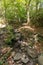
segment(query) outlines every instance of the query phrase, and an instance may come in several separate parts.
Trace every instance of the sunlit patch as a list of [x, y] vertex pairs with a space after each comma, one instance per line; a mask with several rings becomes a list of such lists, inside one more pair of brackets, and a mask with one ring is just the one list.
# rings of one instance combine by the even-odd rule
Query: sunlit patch
[[5, 20], [1, 18], [0, 19], [0, 28], [2, 28], [6, 27]]
[[2, 28], [6, 27], [6, 25], [0, 24], [0, 28]]

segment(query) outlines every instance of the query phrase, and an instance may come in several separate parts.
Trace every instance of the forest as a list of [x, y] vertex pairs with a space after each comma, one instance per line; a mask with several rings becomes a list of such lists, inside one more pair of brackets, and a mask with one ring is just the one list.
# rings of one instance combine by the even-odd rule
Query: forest
[[0, 65], [43, 65], [43, 0], [0, 0]]

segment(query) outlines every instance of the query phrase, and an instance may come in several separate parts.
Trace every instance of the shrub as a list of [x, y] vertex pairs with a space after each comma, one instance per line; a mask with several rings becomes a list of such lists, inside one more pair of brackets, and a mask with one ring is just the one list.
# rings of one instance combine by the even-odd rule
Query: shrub
[[[35, 12], [30, 15], [31, 23], [34, 25], [39, 27], [43, 27], [43, 9], [40, 10], [36, 12], [38, 13]], [[35, 15], [34, 16], [34, 14], [35, 14]]]
[[4, 62], [0, 61], [0, 65], [3, 65], [3, 63]]
[[6, 33], [6, 38], [4, 39], [5, 43], [9, 44], [10, 46], [12, 42], [11, 40], [14, 39], [13, 28], [12, 26], [8, 25], [6, 28], [7, 32]]

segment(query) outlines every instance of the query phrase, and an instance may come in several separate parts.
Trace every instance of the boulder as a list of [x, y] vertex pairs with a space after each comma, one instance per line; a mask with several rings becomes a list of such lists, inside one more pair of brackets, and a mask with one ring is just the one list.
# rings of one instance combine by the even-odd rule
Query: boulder
[[22, 55], [19, 53], [17, 53], [14, 57], [14, 59], [15, 61], [20, 60]]
[[31, 48], [27, 47], [27, 52], [28, 56], [33, 57], [31, 58], [36, 58], [38, 55], [37, 51], [34, 49], [30, 47]]

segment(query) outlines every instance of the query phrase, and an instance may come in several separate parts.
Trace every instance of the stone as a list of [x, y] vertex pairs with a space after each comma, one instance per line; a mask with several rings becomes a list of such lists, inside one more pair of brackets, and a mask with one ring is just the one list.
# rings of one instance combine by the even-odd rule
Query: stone
[[43, 55], [42, 54], [38, 57], [38, 61], [40, 65], [43, 65]]
[[16, 28], [14, 31], [15, 36], [15, 40], [19, 40], [21, 38], [21, 34]]
[[28, 64], [29, 59], [27, 58], [22, 58], [22, 60], [21, 58], [22, 62], [26, 64], [27, 62]]
[[28, 64], [29, 58], [26, 56], [28, 55], [22, 54], [22, 56], [21, 61], [26, 64], [27, 62]]
[[34, 62], [32, 61], [27, 64], [29, 65], [34, 65]]
[[14, 57], [15, 62], [16, 60], [20, 60], [22, 55], [19, 53], [17, 53]]
[[22, 35], [18, 32], [15, 33], [16, 40], [19, 40], [21, 36]]
[[12, 58], [15, 54], [15, 51], [14, 50], [11, 54]]
[[32, 48], [28, 47], [27, 48], [27, 53], [30, 57], [35, 58], [39, 55], [38, 54], [36, 50]]
[[20, 32], [16, 29], [14, 29], [14, 32], [16, 33]]

